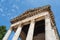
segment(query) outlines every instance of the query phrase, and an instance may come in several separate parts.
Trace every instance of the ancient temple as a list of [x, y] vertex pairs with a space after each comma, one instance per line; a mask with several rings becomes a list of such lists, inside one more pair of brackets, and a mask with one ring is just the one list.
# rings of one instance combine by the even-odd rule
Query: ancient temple
[[12, 19], [11, 21], [11, 25], [9, 29], [3, 39], [4, 40], [8, 40], [8, 38], [13, 30], [15, 33], [12, 39], [10, 40], [18, 40], [19, 36], [21, 39], [22, 40], [59, 40], [59, 36], [58, 33], [54, 19], [54, 16], [52, 10], [51, 12], [51, 7], [49, 5], [41, 7], [28, 10], [21, 15], [17, 16], [17, 17]]

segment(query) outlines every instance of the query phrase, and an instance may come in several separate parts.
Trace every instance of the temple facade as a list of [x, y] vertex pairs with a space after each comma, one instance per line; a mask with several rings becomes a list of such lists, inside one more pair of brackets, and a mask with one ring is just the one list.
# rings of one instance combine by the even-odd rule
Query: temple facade
[[51, 12], [51, 8], [50, 5], [46, 5], [46, 6], [41, 7], [28, 10], [21, 15], [20, 15], [15, 18], [14, 18], [10, 21], [11, 23], [11, 25], [9, 29], [3, 39], [4, 40], [8, 40], [9, 37], [12, 31], [16, 32], [15, 33], [12, 39], [10, 40], [18, 40], [18, 38], [21, 38], [21, 40], [59, 40], [59, 36], [56, 26], [54, 19], [54, 16], [52, 10]]

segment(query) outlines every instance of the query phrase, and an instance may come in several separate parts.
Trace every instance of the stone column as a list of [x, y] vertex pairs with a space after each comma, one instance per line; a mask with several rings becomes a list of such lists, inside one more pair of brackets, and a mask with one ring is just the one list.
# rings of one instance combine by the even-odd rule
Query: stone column
[[2, 40], [8, 40], [8, 38], [10, 35], [12, 31], [12, 28], [10, 28], [7, 32]]
[[26, 39], [27, 40], [33, 40], [33, 36], [34, 30], [35, 20], [31, 20], [31, 22], [28, 32]]
[[48, 15], [46, 16], [45, 17], [45, 40], [56, 40], [56, 37], [54, 32], [52, 28], [51, 21], [49, 20], [51, 20], [49, 15]]
[[21, 25], [19, 25], [17, 29], [15, 34], [14, 35], [12, 40], [18, 40], [20, 34], [22, 29]]

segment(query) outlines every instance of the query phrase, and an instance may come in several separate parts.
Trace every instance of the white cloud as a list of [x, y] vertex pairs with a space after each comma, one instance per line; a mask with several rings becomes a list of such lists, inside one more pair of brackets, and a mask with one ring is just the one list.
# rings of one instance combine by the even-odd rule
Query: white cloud
[[0, 2], [0, 8], [2, 6]]
[[14, 4], [12, 7], [18, 9], [19, 9], [19, 6], [18, 6]]
[[19, 9], [18, 5], [17, 7], [16, 5], [16, 9]]
[[48, 3], [48, 1], [46, 0], [26, 0], [26, 3], [36, 7], [36, 6], [40, 6]]
[[5, 10], [8, 10], [8, 8], [5, 8]]
[[3, 16], [7, 16], [5, 14], [1, 14]]
[[13, 17], [10, 17], [10, 19], [13, 19]]
[[4, 2], [6, 0], [1, 0], [1, 2]]
[[3, 10], [4, 9], [0, 8], [0, 12], [3, 12]]
[[10, 19], [11, 18], [11, 14], [9, 13], [5, 15]]
[[18, 2], [21, 0], [16, 0]]
[[39, 2], [36, 0], [26, 0], [27, 2], [33, 4]]
[[13, 9], [10, 11], [14, 12], [17, 10]]
[[10, 16], [12, 14], [9, 13], [6, 15]]

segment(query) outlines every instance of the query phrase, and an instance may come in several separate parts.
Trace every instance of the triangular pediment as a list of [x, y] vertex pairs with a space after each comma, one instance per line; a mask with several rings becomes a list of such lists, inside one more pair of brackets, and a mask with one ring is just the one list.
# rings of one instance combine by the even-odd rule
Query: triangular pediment
[[17, 17], [12, 19], [11, 22], [12, 24], [25, 19], [26, 18], [30, 17], [42, 12], [46, 12], [46, 11], [50, 12], [51, 17], [54, 21], [54, 18], [51, 10], [50, 5], [45, 5], [47, 6], [44, 6], [32, 9], [28, 10], [21, 15], [17, 16]]

